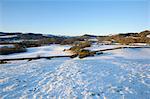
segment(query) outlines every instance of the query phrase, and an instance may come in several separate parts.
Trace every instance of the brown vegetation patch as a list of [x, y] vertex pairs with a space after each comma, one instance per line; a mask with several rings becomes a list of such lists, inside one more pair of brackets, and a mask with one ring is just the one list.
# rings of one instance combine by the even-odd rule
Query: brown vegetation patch
[[21, 45], [17, 44], [14, 44], [14, 47], [4, 47], [0, 48], [0, 55], [5, 55], [15, 53], [25, 52], [26, 50], [26, 48]]

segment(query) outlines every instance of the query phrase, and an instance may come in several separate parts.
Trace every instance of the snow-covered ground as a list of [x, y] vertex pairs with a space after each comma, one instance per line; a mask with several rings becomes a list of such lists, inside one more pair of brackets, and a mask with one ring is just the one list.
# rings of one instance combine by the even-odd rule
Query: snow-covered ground
[[[148, 48], [148, 45], [144, 43], [142, 44], [136, 43], [132, 45], [122, 45], [118, 44], [114, 45], [107, 45], [95, 44], [90, 47], [84, 48], [87, 49], [94, 51], [98, 50], [107, 49], [119, 47], [133, 47], [144, 46], [142, 47], [147, 46]], [[139, 44], [139, 45], [138, 46], [138, 44]], [[150, 47], [150, 46], [149, 45], [149, 47]]]
[[22, 53], [18, 53], [6, 55], [0, 55], [0, 59], [15, 58], [19, 58], [30, 57], [45, 56], [50, 56], [65, 55], [70, 55], [71, 53], [64, 52], [63, 50], [66, 49], [70, 48], [71, 46], [64, 45], [60, 45], [54, 44], [55, 45], [45, 46], [37, 47], [27, 48], [27, 52]]
[[86, 49], [94, 51], [99, 50], [112, 48], [121, 47], [128, 46], [126, 45], [105, 45], [95, 44], [90, 47], [84, 48]]
[[16, 47], [12, 44], [8, 44], [4, 45], [0, 45], [0, 48], [12, 48]]
[[0, 38], [10, 38], [17, 37], [17, 35], [8, 35], [4, 36], [0, 36]]
[[93, 57], [88, 57], [83, 59], [73, 58], [75, 59], [65, 58], [61, 58], [49, 60], [47, 59], [42, 59], [30, 61], [18, 61], [0, 65], [0, 99], [39, 99], [37, 98], [46, 99], [83, 99], [81, 98], [88, 99], [149, 99], [150, 95], [150, 52], [149, 48], [140, 48], [138, 49], [120, 49], [112, 51], [109, 51], [101, 55]]

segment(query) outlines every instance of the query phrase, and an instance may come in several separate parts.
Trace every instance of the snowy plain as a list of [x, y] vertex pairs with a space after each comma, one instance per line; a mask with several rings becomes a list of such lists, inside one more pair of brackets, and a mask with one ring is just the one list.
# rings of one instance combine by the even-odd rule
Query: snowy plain
[[[127, 48], [128, 49], [119, 49], [112, 51], [108, 51], [101, 55], [93, 57], [89, 57], [82, 59], [76, 58], [72, 59], [68, 58], [60, 58], [48, 60], [49, 59], [42, 59], [30, 61], [16, 61], [5, 64], [0, 64], [0, 98], [3, 99], [36, 99], [40, 98], [45, 99], [87, 99], [150, 99], [150, 49], [148, 48], [131, 49]], [[65, 48], [69, 48], [69, 46], [59, 46], [54, 45], [50, 47], [44, 47], [44, 53], [42, 46], [42, 50], [37, 48], [31, 50], [25, 55], [25, 53], [13, 54], [15, 58], [19, 56], [16, 55], [22, 56], [22, 55], [29, 56], [37, 55], [36, 53], [43, 55], [47, 55], [46, 53], [50, 51], [52, 55], [62, 55], [69, 54], [62, 51], [64, 47]], [[107, 46], [100, 46], [101, 48], [105, 48]], [[10, 55], [6, 57], [11, 57]], [[90, 48], [93, 49], [95, 48]], [[57, 49], [57, 54], [56, 52]]]

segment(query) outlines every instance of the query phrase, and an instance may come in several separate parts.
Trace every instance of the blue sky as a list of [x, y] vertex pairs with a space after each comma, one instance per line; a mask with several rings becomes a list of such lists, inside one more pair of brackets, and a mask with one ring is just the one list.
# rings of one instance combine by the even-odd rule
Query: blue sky
[[149, 0], [0, 0], [0, 31], [13, 32], [30, 32], [51, 34], [60, 35], [78, 35], [87, 34], [104, 35], [117, 33], [128, 32], [139, 32], [143, 30], [149, 29], [150, 23], [150, 4]]

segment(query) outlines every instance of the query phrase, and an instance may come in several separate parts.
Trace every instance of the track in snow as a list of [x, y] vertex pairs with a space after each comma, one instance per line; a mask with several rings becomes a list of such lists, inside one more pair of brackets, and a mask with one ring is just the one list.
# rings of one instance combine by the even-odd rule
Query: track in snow
[[[51, 98], [69, 98], [69, 99], [79, 96], [78, 94], [79, 94], [77, 90], [81, 90], [82, 86], [84, 86], [84, 82], [82, 80], [80, 68], [77, 63], [76, 63], [72, 60], [68, 60], [66, 61], [57, 68], [54, 72], [46, 76], [45, 77], [42, 81], [39, 82], [39, 86], [43, 87], [42, 88], [42, 90], [33, 96], [36, 96], [34, 97], [40, 96], [40, 95], [42, 91], [42, 96], [44, 93], [44, 97]], [[51, 79], [49, 81], [45, 83], [45, 82], [47, 79]]]

